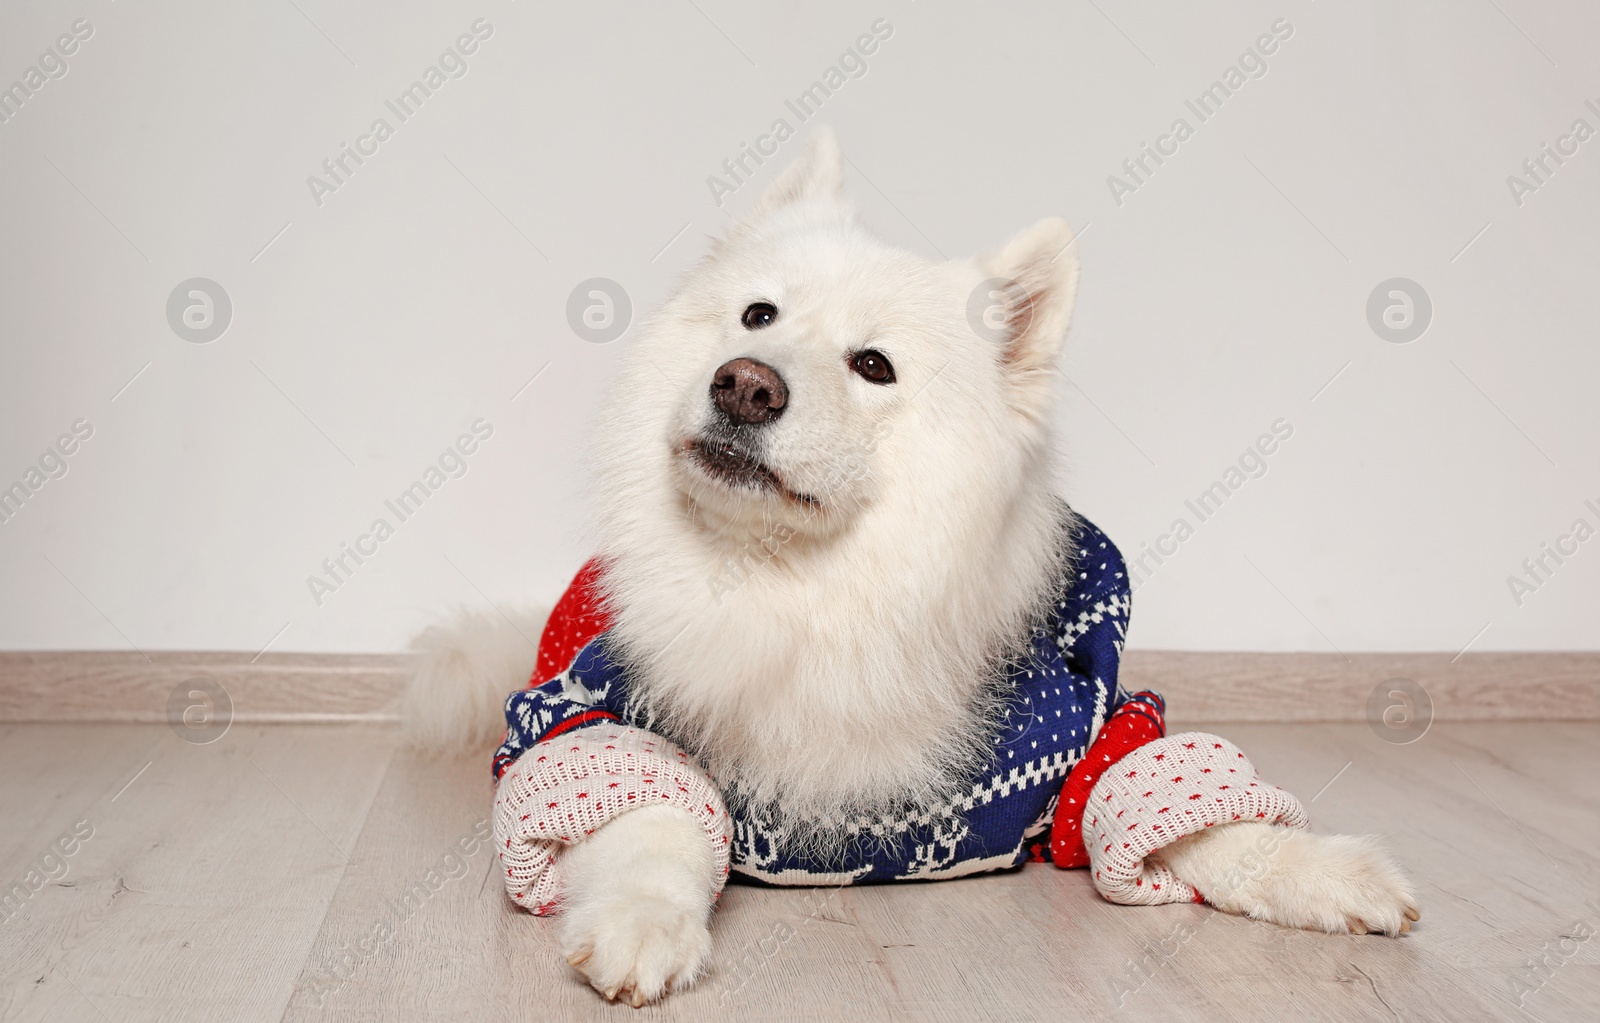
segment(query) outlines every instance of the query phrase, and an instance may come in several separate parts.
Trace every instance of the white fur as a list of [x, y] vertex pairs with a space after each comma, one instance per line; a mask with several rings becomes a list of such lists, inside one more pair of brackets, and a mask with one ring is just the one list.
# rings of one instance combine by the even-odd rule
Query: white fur
[[714, 862], [703, 828], [690, 814], [670, 806], [645, 807], [618, 817], [580, 843], [564, 849], [558, 865], [566, 882], [559, 922], [561, 950], [596, 990], [610, 999], [623, 995], [636, 1007], [663, 996], [670, 988], [683, 989], [694, 983], [709, 963], [711, 947], [708, 925], [713, 892]]
[[[842, 159], [831, 135], [818, 128], [810, 147], [640, 330], [596, 430], [594, 452], [605, 591], [648, 723], [692, 751], [726, 792], [799, 823], [943, 798], [989, 755], [993, 707], [982, 686], [1000, 657], [1015, 649], [1072, 552], [1063, 551], [1048, 420], [1079, 273], [1072, 232], [1059, 218], [1042, 221], [988, 256], [942, 264], [884, 246], [862, 231], [842, 199]], [[642, 1003], [694, 978], [708, 959], [709, 850], [695, 822], [677, 810], [653, 808], [622, 815], [564, 854], [563, 948], [599, 991]], [[1401, 931], [1415, 903], [1405, 877], [1367, 840], [1295, 834], [1280, 841], [1265, 873], [1226, 893], [1219, 882], [1262, 826], [1224, 825], [1163, 852], [1176, 872], [1230, 911], [1300, 927]], [[751, 440], [782, 490], [739, 489], [709, 475], [685, 454], [687, 445], [717, 430], [708, 385], [718, 366], [738, 356], [766, 361], [788, 381], [789, 404]], [[448, 690], [474, 706], [450, 712], [433, 703], [434, 737], [485, 710], [490, 687], [498, 698], [522, 683], [502, 661], [533, 656], [508, 642], [435, 638], [434, 673], [468, 674], [477, 681]], [[968, 320], [968, 298], [982, 280], [1014, 281], [998, 338], [984, 337]], [[848, 370], [849, 354], [870, 347], [888, 355], [898, 381], [877, 387]], [[777, 321], [758, 332], [741, 326], [740, 312], [758, 300], [779, 308]]]
[[1336, 933], [1376, 933], [1400, 935], [1420, 916], [1413, 885], [1373, 837], [1320, 835], [1299, 829], [1258, 822], [1240, 822], [1201, 831], [1164, 848], [1154, 855], [1220, 910], [1292, 927]]
[[509, 613], [461, 611], [449, 622], [429, 627], [412, 641], [414, 657], [408, 673], [403, 710], [403, 734], [409, 747], [428, 753], [444, 753], [485, 746], [503, 737], [505, 726], [503, 707], [508, 694], [526, 685], [536, 659], [537, 643], [549, 610], [516, 609]]

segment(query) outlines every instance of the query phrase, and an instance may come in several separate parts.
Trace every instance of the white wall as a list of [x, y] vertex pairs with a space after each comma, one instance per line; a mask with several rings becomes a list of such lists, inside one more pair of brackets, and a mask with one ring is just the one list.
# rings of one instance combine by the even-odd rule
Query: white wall
[[[1069, 497], [1132, 554], [1152, 541], [1276, 419], [1293, 424], [1293, 437], [1140, 587], [1133, 642], [1146, 647], [1330, 650], [1445, 649], [1472, 649], [1595, 648], [1600, 637], [1600, 540], [1589, 541], [1518, 607], [1506, 579], [1580, 517], [1600, 528], [1595, 386], [1600, 140], [1588, 141], [1518, 206], [1506, 178], [1581, 118], [1600, 132], [1600, 8], [1568, 2], [1147, 4], [1113, 0], [1009, 5], [683, 2], [543, 5], [507, 0], [32, 3], [0, 9], [0, 85], [19, 78], [80, 17], [94, 26], [67, 64], [0, 126], [0, 484], [16, 480], [79, 418], [95, 433], [0, 531], [0, 645], [9, 648], [246, 648], [288, 650], [388, 650], [451, 605], [551, 599], [587, 553], [581, 445], [591, 404], [630, 339], [591, 345], [568, 329], [564, 304], [578, 280], [613, 277], [645, 313], [725, 224], [706, 178], [780, 117], [806, 132], [785, 106], [881, 16], [894, 32], [823, 108], [851, 158], [849, 185], [869, 225], [917, 252], [963, 257], [1052, 212], [1084, 227], [1082, 288], [1059, 417], [1071, 465]], [[397, 494], [479, 417], [495, 431], [451, 481], [318, 608], [305, 582]], [[220, 281], [235, 307], [227, 333], [206, 345], [181, 340], [166, 321], [168, 293], [192, 276]], [[1392, 276], [1422, 283], [1435, 312], [1420, 340], [1390, 344], [1367, 325], [1368, 293]], [[480, 17], [494, 33], [404, 125], [384, 107]], [[1203, 125], [1185, 107], [1280, 18], [1294, 33]], [[306, 177], [382, 115], [396, 133], [319, 208]], [[1120, 206], [1106, 178], [1181, 115], [1195, 132]], [[802, 143], [795, 140], [726, 203], [740, 211]]]

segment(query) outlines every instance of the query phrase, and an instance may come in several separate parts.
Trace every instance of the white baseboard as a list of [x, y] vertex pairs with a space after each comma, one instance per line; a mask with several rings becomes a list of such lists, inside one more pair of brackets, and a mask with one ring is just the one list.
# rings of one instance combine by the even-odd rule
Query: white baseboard
[[[1128, 650], [1120, 679], [1127, 689], [1156, 689], [1166, 698], [1169, 717], [1182, 722], [1307, 722], [1364, 720], [1372, 690], [1393, 678], [1411, 679], [1428, 692], [1434, 720], [1600, 720], [1600, 652], [1469, 653], [1454, 658], [1448, 653], [1280, 653]], [[313, 654], [205, 652], [156, 652], [149, 655], [116, 651], [0, 651], [0, 722], [74, 721], [164, 722], [172, 690], [197, 677], [214, 679], [229, 693], [237, 722], [393, 722], [406, 664], [406, 654]]]

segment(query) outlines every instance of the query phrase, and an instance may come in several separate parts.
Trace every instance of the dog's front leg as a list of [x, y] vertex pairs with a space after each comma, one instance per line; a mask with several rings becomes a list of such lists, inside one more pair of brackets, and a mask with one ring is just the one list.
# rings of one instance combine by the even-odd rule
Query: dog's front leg
[[1226, 739], [1206, 733], [1187, 732], [1149, 741], [1123, 756], [1099, 777], [1086, 801], [1081, 833], [1096, 887], [1110, 902], [1151, 905], [1199, 898], [1227, 911], [1292, 927], [1335, 932], [1403, 934], [1419, 916], [1413, 885], [1386, 852], [1371, 838], [1315, 834], [1302, 830], [1308, 818], [1298, 799], [1261, 779], [1245, 754]]
[[559, 865], [564, 881], [559, 933], [562, 950], [594, 988], [610, 1000], [622, 995], [636, 1007], [690, 984], [703, 972], [710, 959], [709, 917], [718, 873], [702, 824], [684, 810], [669, 806], [652, 806], [626, 812], [560, 853]]
[[1378, 933], [1398, 936], [1420, 917], [1415, 892], [1408, 878], [1373, 838], [1339, 835], [1321, 835], [1279, 824], [1243, 821], [1219, 825], [1181, 839], [1151, 855], [1218, 909], [1282, 925], [1332, 933]]

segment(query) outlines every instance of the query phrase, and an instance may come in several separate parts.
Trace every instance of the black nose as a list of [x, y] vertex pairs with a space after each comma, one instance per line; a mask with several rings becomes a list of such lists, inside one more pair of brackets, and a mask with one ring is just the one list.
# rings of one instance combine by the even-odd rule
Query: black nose
[[720, 366], [713, 375], [710, 392], [713, 403], [733, 425], [761, 424], [777, 418], [782, 412], [787, 402], [787, 387], [781, 376], [772, 367], [750, 358], [736, 358]]

